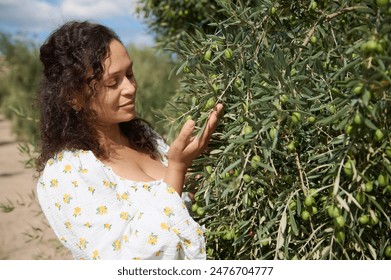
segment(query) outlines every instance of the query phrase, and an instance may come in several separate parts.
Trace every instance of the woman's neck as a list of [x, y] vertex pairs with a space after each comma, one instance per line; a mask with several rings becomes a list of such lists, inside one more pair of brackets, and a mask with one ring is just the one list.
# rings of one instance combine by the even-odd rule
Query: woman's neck
[[110, 150], [112, 149], [116, 149], [125, 147], [129, 147], [129, 142], [126, 136], [123, 135], [118, 124], [114, 124], [116, 125], [106, 126], [96, 126], [97, 130], [100, 144]]

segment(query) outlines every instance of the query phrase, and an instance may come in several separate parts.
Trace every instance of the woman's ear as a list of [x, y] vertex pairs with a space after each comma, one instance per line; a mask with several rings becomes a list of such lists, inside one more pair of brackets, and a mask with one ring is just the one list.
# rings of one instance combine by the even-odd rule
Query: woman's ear
[[83, 107], [82, 104], [81, 100], [78, 100], [81, 98], [77, 96], [74, 96], [68, 103], [74, 111], [79, 112], [82, 108]]

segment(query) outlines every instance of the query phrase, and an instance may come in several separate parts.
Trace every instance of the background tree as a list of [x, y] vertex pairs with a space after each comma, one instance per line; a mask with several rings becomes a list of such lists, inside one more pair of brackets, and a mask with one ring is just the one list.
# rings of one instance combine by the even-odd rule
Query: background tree
[[[180, 61], [172, 73], [183, 73], [180, 92], [166, 110], [174, 134], [188, 117], [197, 120], [200, 132], [209, 112], [216, 102], [223, 102], [225, 110], [214, 138], [211, 142], [209, 155], [197, 159], [192, 168], [189, 187], [198, 190], [193, 207], [194, 214], [207, 229], [208, 258], [220, 259], [382, 259], [391, 257], [390, 223], [391, 207], [391, 150], [390, 117], [391, 102], [390, 84], [391, 46], [390, 39], [391, 5], [388, 0], [290, 1], [224, 1], [216, 1], [216, 9], [221, 17], [217, 20], [209, 18], [212, 33], [205, 32], [205, 28], [188, 29], [174, 49]], [[162, 23], [163, 10], [148, 5], [143, 8], [155, 12], [151, 26], [156, 27]], [[164, 2], [174, 10], [186, 1]], [[167, 43], [172, 42], [172, 36], [166, 36]], [[163, 28], [172, 29], [167, 23]]]
[[174, 76], [169, 79], [169, 75], [174, 65], [172, 57], [162, 51], [157, 52], [155, 48], [149, 47], [144, 48], [133, 46], [129, 46], [128, 51], [134, 62], [134, 70], [138, 87], [136, 102], [137, 111], [140, 117], [148, 121], [160, 134], [167, 134], [167, 128], [164, 123], [159, 122], [162, 113], [161, 112], [167, 103], [176, 92], [179, 84], [178, 79], [180, 77]]

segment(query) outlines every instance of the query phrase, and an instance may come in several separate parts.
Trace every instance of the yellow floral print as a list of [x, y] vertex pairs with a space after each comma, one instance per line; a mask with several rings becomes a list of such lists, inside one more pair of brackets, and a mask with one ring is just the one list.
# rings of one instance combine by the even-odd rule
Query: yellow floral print
[[120, 214], [120, 218], [123, 220], [128, 220], [129, 216], [130, 215], [126, 212], [121, 212]]
[[86, 222], [84, 225], [85, 227], [89, 228], [93, 227], [92, 226], [90, 222]]
[[167, 192], [171, 194], [175, 193], [175, 189], [170, 186], [167, 186], [166, 189]]
[[178, 242], [176, 246], [176, 250], [179, 251], [182, 249], [182, 246], [180, 242]]
[[151, 233], [148, 238], [148, 244], [152, 245], [156, 245], [156, 244], [158, 240], [158, 236], [155, 234]]
[[97, 210], [97, 214], [102, 215], [107, 214], [107, 206], [103, 205], [104, 206], [100, 206], [95, 210]]
[[121, 248], [121, 240], [117, 240], [112, 243], [113, 249], [115, 251], [119, 251]]
[[47, 162], [48, 165], [51, 166], [53, 165], [54, 161], [53, 159], [49, 159]]
[[71, 229], [72, 227], [71, 223], [68, 221], [67, 220], [64, 224], [67, 229]]
[[95, 190], [95, 188], [91, 186], [89, 186], [88, 189], [89, 193], [90, 191], [92, 195], [94, 194]]
[[63, 172], [66, 173], [70, 173], [72, 168], [70, 168], [72, 167], [68, 164], [64, 166], [64, 168]]
[[84, 174], [88, 173], [88, 169], [87, 169], [80, 167], [78, 171], [80, 172], [78, 173]]
[[191, 247], [191, 241], [187, 239], [185, 239], [184, 242], [185, 247], [187, 248]]
[[57, 160], [60, 161], [62, 161], [63, 157], [63, 153], [61, 151], [57, 156]]
[[122, 199], [124, 200], [128, 200], [129, 199], [129, 195], [128, 192], [124, 192], [121, 196]]
[[45, 182], [40, 181], [39, 184], [41, 188], [45, 188], [46, 186]]
[[86, 249], [87, 245], [88, 242], [87, 242], [85, 238], [79, 238], [79, 241], [77, 245], [80, 249]]
[[52, 179], [50, 182], [50, 187], [58, 187], [58, 180], [56, 179]]
[[164, 214], [169, 217], [173, 216], [174, 215], [173, 210], [169, 207], [165, 207], [164, 210]]
[[94, 250], [92, 253], [92, 259], [95, 260], [99, 259], [100, 258], [99, 255], [99, 251], [98, 250]]
[[170, 226], [166, 223], [164, 222], [162, 223], [161, 224], [161, 228], [164, 230], [170, 230]]
[[103, 180], [103, 185], [106, 187], [111, 188], [115, 188], [117, 185], [115, 182], [107, 181], [108, 180]]
[[69, 195], [71, 194], [64, 194], [63, 199], [64, 203], [69, 204], [71, 199], [73, 198]]
[[76, 207], [74, 208], [74, 212], [73, 216], [76, 217], [80, 215], [81, 213], [81, 208], [80, 207]]
[[[189, 215], [179, 197], [173, 197], [176, 193], [175, 189], [162, 182], [156, 181], [156, 187], [154, 182], [142, 183], [120, 178], [114, 174], [110, 168], [105, 168], [91, 151], [75, 150], [59, 154], [47, 164], [37, 185], [37, 190], [43, 210], [51, 225], [57, 233], [62, 244], [66, 245], [77, 258], [92, 259], [133, 259], [171, 259], [175, 257], [186, 258], [205, 258], [205, 252], [203, 230]], [[148, 225], [149, 231], [143, 225]], [[85, 172], [88, 178], [84, 177]]]
[[155, 256], [159, 257], [161, 254], [162, 253], [165, 251], [160, 250], [156, 252]]

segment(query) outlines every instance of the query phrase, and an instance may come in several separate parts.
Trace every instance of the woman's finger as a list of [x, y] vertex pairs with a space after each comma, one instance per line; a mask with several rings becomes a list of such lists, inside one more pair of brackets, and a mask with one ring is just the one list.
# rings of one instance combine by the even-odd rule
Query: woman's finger
[[172, 148], [180, 150], [184, 150], [189, 143], [195, 126], [195, 122], [192, 120], [188, 120], [183, 126], [180, 132], [177, 137], [172, 144], [171, 147]]
[[207, 145], [209, 141], [211, 136], [215, 130], [217, 126], [218, 122], [218, 119], [223, 107], [223, 105], [219, 103], [216, 106], [210, 115], [209, 115], [207, 123], [204, 131], [200, 138], [201, 145], [203, 146]]

